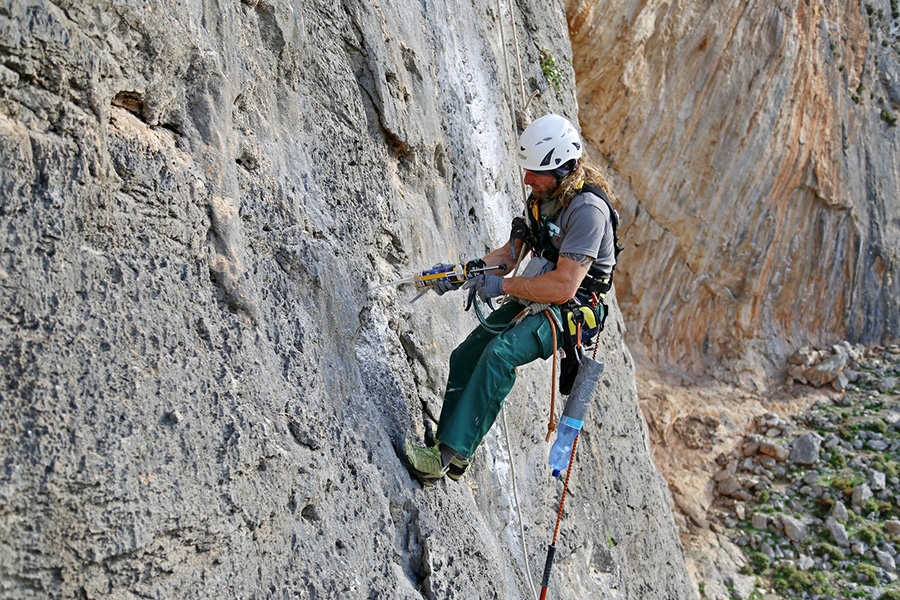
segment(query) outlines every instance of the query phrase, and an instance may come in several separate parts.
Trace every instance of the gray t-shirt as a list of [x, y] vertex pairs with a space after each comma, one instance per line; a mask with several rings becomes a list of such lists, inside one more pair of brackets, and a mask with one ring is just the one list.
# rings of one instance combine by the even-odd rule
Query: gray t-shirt
[[615, 263], [613, 230], [608, 206], [603, 199], [590, 192], [585, 192], [576, 196], [562, 213], [557, 223], [560, 229], [558, 236], [552, 236], [551, 243], [562, 253], [582, 254], [595, 259], [594, 265], [600, 267], [607, 274], [611, 273]]

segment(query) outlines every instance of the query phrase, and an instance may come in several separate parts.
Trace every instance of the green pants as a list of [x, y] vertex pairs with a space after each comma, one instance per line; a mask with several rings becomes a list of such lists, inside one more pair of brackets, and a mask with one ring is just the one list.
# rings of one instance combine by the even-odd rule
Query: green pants
[[[548, 359], [553, 353], [553, 326], [543, 312], [526, 318], [517, 325], [498, 334], [490, 331], [482, 325], [475, 329], [451, 354], [449, 375], [436, 436], [441, 442], [461, 455], [471, 457], [499, 414], [505, 398], [515, 383], [517, 367], [539, 358]], [[523, 305], [508, 301], [486, 319], [495, 328], [507, 324], [521, 312]], [[552, 307], [555, 314], [559, 319], [559, 307]]]

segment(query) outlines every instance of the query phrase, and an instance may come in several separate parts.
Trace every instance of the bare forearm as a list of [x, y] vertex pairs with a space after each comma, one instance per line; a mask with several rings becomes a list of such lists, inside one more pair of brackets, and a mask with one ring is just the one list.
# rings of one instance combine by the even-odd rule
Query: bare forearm
[[555, 269], [546, 273], [531, 278], [517, 277], [507, 278], [504, 282], [503, 289], [504, 293], [527, 300], [543, 303], [561, 304], [573, 298], [591, 263], [592, 258], [578, 255], [562, 255], [559, 260]]
[[535, 277], [513, 277], [505, 279], [503, 287], [504, 293], [523, 299], [541, 303], [562, 304], [573, 297], [578, 285], [573, 286], [556, 271], [552, 271]]

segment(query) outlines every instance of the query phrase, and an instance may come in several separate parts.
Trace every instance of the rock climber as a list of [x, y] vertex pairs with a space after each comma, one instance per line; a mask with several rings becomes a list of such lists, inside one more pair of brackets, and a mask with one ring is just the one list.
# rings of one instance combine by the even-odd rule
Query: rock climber
[[[451, 354], [448, 381], [433, 445], [424, 447], [405, 439], [403, 448], [409, 471], [424, 484], [430, 485], [446, 475], [456, 481], [467, 471], [476, 449], [493, 424], [516, 378], [516, 368], [540, 358], [548, 359], [554, 351], [554, 329], [562, 331], [563, 305], [593, 305], [596, 333], [601, 328], [606, 311], [602, 296], [609, 290], [618, 247], [615, 230], [619, 217], [609, 202], [613, 192], [605, 176], [585, 159], [582, 140], [572, 122], [558, 115], [550, 113], [534, 121], [521, 135], [516, 160], [525, 171], [524, 182], [531, 190], [526, 202], [525, 217], [514, 220], [510, 241], [480, 259], [488, 267], [507, 265], [500, 269], [484, 273], [461, 285], [473, 289], [482, 301], [506, 295], [509, 299], [483, 321]], [[520, 276], [506, 277], [527, 245], [533, 255]], [[460, 284], [443, 284], [434, 289], [440, 294], [459, 288]]]

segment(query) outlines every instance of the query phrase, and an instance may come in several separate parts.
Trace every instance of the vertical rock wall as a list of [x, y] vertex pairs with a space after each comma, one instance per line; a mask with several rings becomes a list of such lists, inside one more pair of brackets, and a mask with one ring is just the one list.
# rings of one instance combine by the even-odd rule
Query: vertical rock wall
[[862, 342], [893, 341], [900, 333], [897, 220], [900, 214], [900, 127], [891, 124], [900, 111], [900, 15], [888, 0], [862, 3], [754, 2], [569, 1], [565, 5], [573, 44], [582, 122], [588, 138], [620, 175], [619, 193], [626, 200], [627, 244], [617, 290], [635, 350], [655, 361], [755, 384], [783, 368], [783, 359], [801, 344], [830, 344], [844, 338]]
[[[522, 598], [531, 595], [528, 574], [537, 582], [555, 521], [559, 487], [544, 464], [550, 364], [528, 366], [507, 402], [511, 458], [498, 422], [463, 482], [422, 490], [401, 467], [392, 446], [401, 435], [423, 436], [425, 416], [438, 414], [449, 351], [475, 323], [459, 297], [426, 297], [410, 306], [411, 290], [373, 287], [439, 261], [471, 258], [502, 242], [512, 213], [520, 211], [521, 190], [512, 156], [516, 131], [509, 106], [519, 89], [516, 64], [522, 62], [522, 89], [544, 89], [529, 111], [576, 115], [565, 18], [560, 5], [528, 1], [512, 8], [492, 2], [89, 1], [3, 0], [0, 11], [0, 596], [11, 598], [193, 597], [276, 598]], [[634, 370], [617, 310], [603, 339], [608, 373], [581, 443], [551, 584], [552, 598], [692, 598], [666, 492], [651, 459], [636, 399]], [[548, 87], [540, 66], [541, 54], [555, 56], [567, 88]], [[512, 491], [512, 468], [517, 471], [518, 506]]]

